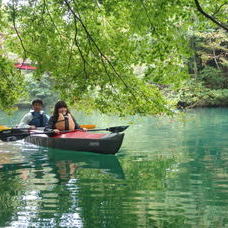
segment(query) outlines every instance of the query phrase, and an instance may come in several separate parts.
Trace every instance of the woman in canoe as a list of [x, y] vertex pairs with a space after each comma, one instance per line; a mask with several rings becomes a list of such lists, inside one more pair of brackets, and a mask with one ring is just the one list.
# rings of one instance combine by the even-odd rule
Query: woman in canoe
[[55, 105], [54, 109], [53, 116], [51, 116], [45, 129], [46, 130], [53, 130], [54, 133], [58, 133], [61, 131], [78, 129], [85, 130], [83, 129], [82, 129], [71, 114], [68, 108], [66, 103], [63, 101], [58, 101]]

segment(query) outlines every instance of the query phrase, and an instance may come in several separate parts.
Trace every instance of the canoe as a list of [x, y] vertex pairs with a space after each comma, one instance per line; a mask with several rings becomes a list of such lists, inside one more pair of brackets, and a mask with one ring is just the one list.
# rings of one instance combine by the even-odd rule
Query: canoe
[[32, 134], [24, 139], [26, 140], [24, 141], [40, 146], [54, 148], [59, 149], [77, 151], [82, 151], [98, 153], [107, 154], [113, 154], [117, 153], [121, 146], [124, 137], [124, 133], [93, 133], [81, 131], [75, 131], [73, 132], [69, 132], [58, 135], [52, 136], [51, 137], [44, 134]]

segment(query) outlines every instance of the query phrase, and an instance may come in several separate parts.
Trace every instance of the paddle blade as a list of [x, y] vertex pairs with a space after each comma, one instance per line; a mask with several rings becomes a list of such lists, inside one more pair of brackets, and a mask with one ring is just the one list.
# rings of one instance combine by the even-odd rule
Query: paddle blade
[[7, 130], [11, 128], [1, 125], [0, 126], [0, 131], [5, 130]]
[[21, 140], [30, 135], [30, 134], [27, 130], [15, 129], [6, 129], [8, 130], [4, 130], [0, 131], [0, 140], [5, 141], [5, 142]]
[[112, 127], [105, 129], [108, 131], [113, 132], [111, 133], [116, 133], [121, 132], [127, 129], [129, 126], [115, 126], [117, 127]]
[[80, 128], [92, 129], [96, 128], [96, 125], [92, 124], [88, 124], [86, 125], [80, 125]]

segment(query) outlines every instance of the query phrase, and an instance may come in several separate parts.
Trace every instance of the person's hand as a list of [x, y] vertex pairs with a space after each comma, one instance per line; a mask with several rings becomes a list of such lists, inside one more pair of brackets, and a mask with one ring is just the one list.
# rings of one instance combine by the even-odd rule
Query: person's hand
[[53, 129], [53, 131], [55, 134], [59, 134], [60, 132], [61, 131], [57, 129]]
[[33, 130], [36, 129], [36, 126], [32, 125], [30, 125], [29, 129]]
[[87, 128], [82, 128], [81, 127], [82, 131], [87, 131]]

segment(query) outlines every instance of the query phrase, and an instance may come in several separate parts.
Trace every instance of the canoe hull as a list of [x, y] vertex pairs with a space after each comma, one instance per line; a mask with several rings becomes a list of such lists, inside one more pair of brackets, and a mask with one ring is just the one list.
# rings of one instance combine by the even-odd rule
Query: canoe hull
[[33, 135], [25, 138], [25, 141], [39, 146], [54, 148], [59, 149], [75, 151], [82, 151], [98, 153], [107, 154], [113, 154], [117, 153], [122, 144], [123, 139], [124, 137], [124, 133], [110, 133], [112, 134], [108, 134], [103, 137], [97, 139], [95, 138], [69, 138], [65, 137], [63, 138], [49, 137], [45, 135]]

